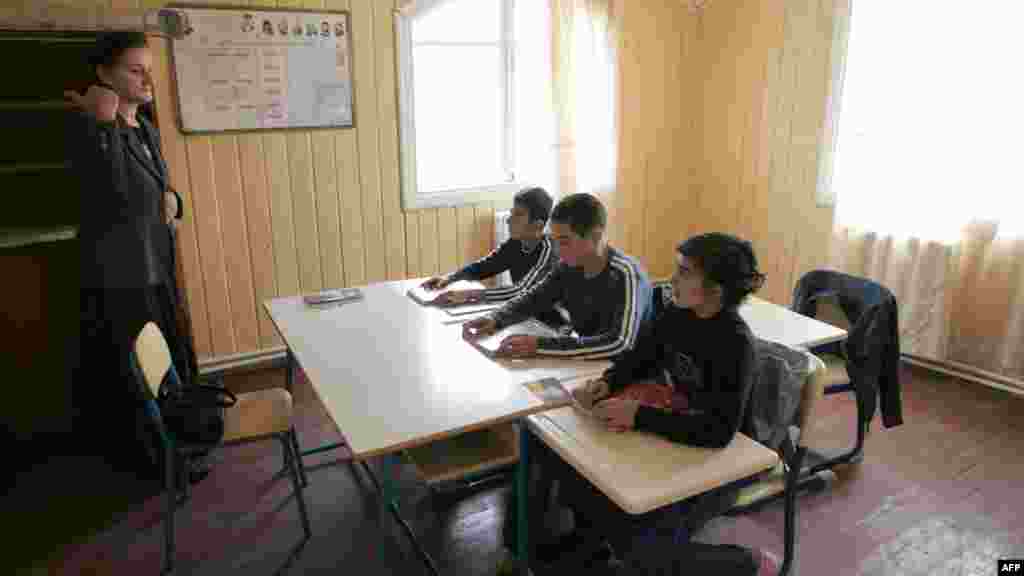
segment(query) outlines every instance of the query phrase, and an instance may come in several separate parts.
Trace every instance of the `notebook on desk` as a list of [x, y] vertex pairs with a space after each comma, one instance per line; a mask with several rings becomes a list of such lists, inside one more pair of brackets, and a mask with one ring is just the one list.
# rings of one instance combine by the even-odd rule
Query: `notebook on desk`
[[458, 306], [465, 302], [460, 300], [462, 296], [459, 291], [484, 289], [484, 286], [478, 282], [470, 281], [459, 281], [439, 290], [429, 290], [418, 284], [407, 291], [407, 295], [419, 304], [426, 306], [430, 306], [435, 305], [437, 298], [442, 294], [449, 292], [454, 292], [452, 296], [454, 300], [453, 306]]
[[536, 395], [547, 404], [555, 406], [561, 406], [570, 405], [579, 413], [586, 416], [594, 418], [599, 418], [590, 408], [586, 407], [579, 402], [564, 382], [554, 377], [547, 377], [527, 382], [522, 385], [528, 389]]
[[332, 289], [326, 290], [316, 293], [304, 295], [303, 299], [306, 304], [312, 306], [339, 303], [354, 301], [362, 298], [364, 294], [357, 288], [342, 288], [340, 289]]
[[462, 305], [455, 307], [446, 307], [443, 309], [446, 314], [453, 317], [457, 317], [480, 313], [492, 311], [499, 309], [501, 304], [487, 303], [485, 304], [476, 304]]
[[503, 339], [509, 336], [518, 335], [525, 335], [541, 337], [555, 337], [559, 336], [559, 332], [535, 319], [528, 319], [528, 320], [509, 326], [491, 335], [482, 337], [475, 340], [470, 341], [472, 345], [486, 355], [494, 357]]

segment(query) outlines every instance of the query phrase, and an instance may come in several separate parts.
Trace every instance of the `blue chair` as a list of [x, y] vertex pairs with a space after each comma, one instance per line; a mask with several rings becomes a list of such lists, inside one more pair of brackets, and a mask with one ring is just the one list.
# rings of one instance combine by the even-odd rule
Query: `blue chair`
[[[164, 424], [157, 401], [161, 386], [167, 386], [173, 391], [181, 386], [179, 377], [173, 365], [167, 344], [157, 325], [151, 322], [145, 325], [136, 340], [131, 357], [131, 364], [144, 391], [146, 412], [152, 421], [162, 447], [166, 502], [164, 521], [165, 536], [162, 574], [173, 573], [175, 550], [174, 515], [177, 508], [188, 499], [187, 458], [211, 450], [210, 445], [191, 445], [177, 441]], [[305, 538], [309, 538], [311, 533], [299, 469], [292, 418], [292, 397], [285, 389], [275, 388], [248, 393], [238, 394], [236, 404], [224, 410], [224, 436], [220, 445], [236, 444], [275, 438], [281, 443], [286, 467], [289, 471], [299, 510]], [[179, 498], [179, 485], [184, 492]]]

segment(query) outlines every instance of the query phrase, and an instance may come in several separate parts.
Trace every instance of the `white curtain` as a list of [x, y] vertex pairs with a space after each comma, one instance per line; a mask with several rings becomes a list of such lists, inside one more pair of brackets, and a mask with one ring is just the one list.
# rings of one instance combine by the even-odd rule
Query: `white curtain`
[[582, 192], [596, 195], [609, 205], [615, 192], [618, 157], [618, 99], [619, 95], [618, 46], [618, 27], [614, 2], [610, 0], [551, 0], [553, 9], [554, 49], [553, 78], [555, 105], [559, 128], [559, 176], [561, 192], [567, 194]]
[[1024, 378], [1024, 345], [1021, 308], [1024, 303], [1024, 179], [1017, 163], [1024, 124], [1024, 74], [1020, 74], [1024, 39], [1017, 29], [1024, 18], [1024, 1], [988, 0], [967, 3], [944, 0], [853, 0], [840, 93], [832, 109], [839, 109], [832, 190], [836, 199], [836, 231], [833, 247], [834, 264], [843, 270], [881, 280], [900, 297], [903, 348], [908, 353], [1016, 380]]

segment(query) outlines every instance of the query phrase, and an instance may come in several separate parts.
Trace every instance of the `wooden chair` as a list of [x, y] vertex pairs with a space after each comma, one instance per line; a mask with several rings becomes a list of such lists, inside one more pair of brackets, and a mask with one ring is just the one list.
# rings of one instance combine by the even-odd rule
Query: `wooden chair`
[[[171, 573], [174, 568], [175, 541], [174, 536], [174, 514], [177, 507], [187, 499], [188, 480], [185, 476], [185, 459], [196, 452], [209, 450], [210, 446], [193, 446], [178, 442], [164, 425], [156, 399], [165, 380], [172, 387], [180, 386], [179, 377], [173, 365], [167, 344], [158, 327], [152, 322], [145, 324], [136, 340], [130, 360], [144, 389], [146, 410], [159, 436], [163, 448], [166, 501], [164, 524], [165, 539], [164, 546], [163, 574]], [[237, 394], [237, 404], [224, 411], [224, 436], [220, 445], [236, 444], [275, 438], [281, 443], [286, 467], [289, 471], [299, 510], [305, 539], [311, 535], [306, 504], [298, 469], [298, 456], [294, 446], [294, 430], [292, 424], [292, 396], [282, 387], [248, 393]], [[184, 486], [184, 500], [178, 497], [178, 484]]]

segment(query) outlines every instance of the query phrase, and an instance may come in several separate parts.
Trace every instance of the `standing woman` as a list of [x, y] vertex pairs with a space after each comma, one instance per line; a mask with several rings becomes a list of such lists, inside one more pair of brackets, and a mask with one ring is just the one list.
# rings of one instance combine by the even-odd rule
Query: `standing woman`
[[67, 121], [66, 145], [72, 178], [79, 183], [81, 207], [79, 236], [81, 255], [81, 359], [72, 392], [76, 411], [89, 437], [108, 449], [111, 464], [121, 464], [137, 471], [151, 470], [147, 453], [149, 436], [142, 418], [139, 389], [129, 364], [129, 354], [136, 336], [147, 321], [155, 321], [167, 339], [175, 365], [184, 382], [189, 383], [195, 374], [195, 357], [186, 334], [179, 333], [176, 317], [179, 300], [175, 268], [174, 225], [182, 216], [182, 198], [169, 186], [167, 168], [161, 153], [158, 132], [142, 112], [153, 101], [152, 58], [144, 33], [117, 32], [101, 34], [89, 59], [97, 78], [84, 94], [64, 92], [74, 109]]

